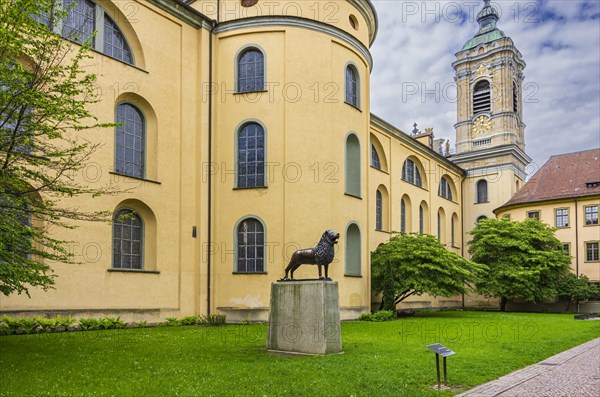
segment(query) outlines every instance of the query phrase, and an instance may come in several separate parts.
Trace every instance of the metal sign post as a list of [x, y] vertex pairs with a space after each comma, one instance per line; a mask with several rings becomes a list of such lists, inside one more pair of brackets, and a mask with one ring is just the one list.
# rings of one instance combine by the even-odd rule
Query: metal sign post
[[447, 368], [446, 357], [457, 354], [451, 350], [440, 344], [433, 344], [426, 347], [436, 353], [436, 365], [437, 375], [438, 389], [441, 389], [440, 363], [439, 360], [440, 356], [443, 357], [444, 386], [447, 386]]

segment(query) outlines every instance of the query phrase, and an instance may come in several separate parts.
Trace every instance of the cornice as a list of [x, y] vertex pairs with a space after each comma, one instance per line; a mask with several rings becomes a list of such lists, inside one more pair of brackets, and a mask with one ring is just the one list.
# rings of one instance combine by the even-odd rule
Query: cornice
[[376, 38], [378, 30], [378, 18], [376, 10], [374, 6], [370, 0], [346, 0], [349, 2], [360, 11], [363, 16], [366, 20], [368, 24], [369, 29], [369, 33], [370, 45], [372, 45]]
[[591, 194], [587, 195], [583, 195], [574, 197], [567, 197], [550, 199], [542, 200], [537, 200], [512, 204], [505, 204], [491, 211], [498, 216], [498, 213], [514, 209], [530, 207], [542, 205], [554, 204], [563, 203], [569, 203], [592, 200], [598, 198], [596, 199], [600, 199], [600, 195], [596, 194]]
[[197, 29], [203, 28], [209, 30], [211, 29], [215, 21], [198, 11], [182, 1], [178, 0], [146, 0], [150, 3], [165, 11]]
[[526, 166], [532, 162], [532, 160], [524, 151], [514, 144], [508, 144], [480, 150], [461, 153], [455, 155], [451, 157], [451, 162], [460, 163], [489, 158], [509, 154], [514, 155], [517, 159], [519, 161]]
[[[521, 66], [523, 70], [526, 66], [526, 62], [522, 58], [522, 54], [512, 45], [505, 45], [494, 48], [482, 54], [478, 54], [460, 59], [458, 59], [451, 64], [455, 70], [460, 66], [465, 63], [475, 63], [483, 61], [492, 56], [505, 51], [511, 52], [514, 56], [512, 59]], [[461, 51], [455, 55], [457, 56], [462, 53]]]
[[340, 29], [327, 24], [310, 19], [290, 16], [260, 16], [229, 21], [218, 24], [214, 31], [216, 33], [223, 33], [240, 29], [263, 27], [283, 26], [304, 28], [327, 34], [344, 41], [358, 51], [365, 59], [369, 66], [370, 71], [373, 67], [373, 58], [368, 48], [356, 38], [348, 33]]

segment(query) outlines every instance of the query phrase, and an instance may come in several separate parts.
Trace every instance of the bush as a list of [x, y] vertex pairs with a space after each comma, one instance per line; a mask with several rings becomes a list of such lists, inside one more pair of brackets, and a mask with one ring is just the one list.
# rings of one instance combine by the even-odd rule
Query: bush
[[204, 315], [199, 317], [199, 324], [211, 326], [221, 326], [225, 324], [226, 322], [226, 315], [216, 314], [213, 314], [209, 315]]
[[164, 325], [169, 326], [176, 326], [180, 325], [180, 324], [178, 319], [174, 317], [168, 317], [170, 318], [166, 318], [166, 323], [165, 321]]
[[395, 311], [387, 310], [383, 310], [377, 312], [372, 315], [372, 321], [378, 322], [389, 321], [396, 319], [396, 315]]
[[179, 321], [179, 325], [188, 326], [193, 325], [197, 325], [199, 322], [199, 317], [195, 316], [188, 316], [181, 318]]
[[373, 321], [373, 315], [370, 313], [363, 313], [359, 316], [358, 320], [361, 321], [369, 321], [369, 322]]
[[83, 330], [87, 331], [88, 330], [98, 330], [100, 327], [100, 322], [98, 319], [92, 318], [80, 318], [79, 320], [79, 324], [82, 329]]

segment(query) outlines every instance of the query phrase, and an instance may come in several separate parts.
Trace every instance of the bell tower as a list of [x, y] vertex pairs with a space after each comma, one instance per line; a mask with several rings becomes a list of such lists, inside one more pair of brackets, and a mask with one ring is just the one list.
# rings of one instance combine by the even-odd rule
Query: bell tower
[[495, 216], [492, 211], [508, 201], [523, 185], [526, 177], [525, 168], [532, 160], [525, 152], [525, 143], [522, 102], [522, 93], [523, 71], [526, 65], [512, 39], [506, 36], [497, 26], [499, 15], [496, 9], [490, 4], [490, 0], [484, 0], [484, 6], [477, 16], [479, 31], [463, 47], [456, 55], [456, 60], [453, 64], [458, 92], [457, 99], [456, 154], [450, 159], [466, 170], [468, 174], [464, 187], [465, 217], [464, 231], [468, 233], [480, 218]]

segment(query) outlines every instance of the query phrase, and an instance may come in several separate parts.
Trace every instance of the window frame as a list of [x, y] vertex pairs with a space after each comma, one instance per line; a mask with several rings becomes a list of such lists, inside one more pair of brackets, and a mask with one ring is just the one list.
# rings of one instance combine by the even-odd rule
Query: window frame
[[370, 163], [371, 167], [377, 169], [377, 170], [382, 171], [380, 156], [374, 143], [371, 143], [371, 159]]
[[[489, 184], [487, 180], [485, 179], [479, 179], [476, 184], [475, 195], [475, 204], [482, 204], [489, 203]], [[485, 186], [485, 200], [481, 200], [482, 195], [480, 195], [480, 185], [481, 183], [481, 186]]]
[[[407, 158], [404, 162], [402, 168], [401, 179], [403, 181], [423, 189], [423, 178], [420, 171], [419, 167], [416, 161], [411, 158]], [[412, 163], [412, 172], [410, 178], [408, 178], [408, 166], [409, 162]]]
[[[440, 180], [438, 191], [438, 196], [443, 198], [449, 201], [453, 202], [453, 196], [451, 184], [446, 176], [442, 176]], [[444, 193], [444, 189], [446, 192], [445, 196]]]
[[378, 231], [383, 231], [383, 196], [382, 192], [378, 189], [377, 188], [376, 195], [376, 208], [375, 230]]
[[[472, 88], [471, 104], [472, 108], [472, 114], [474, 118], [482, 114], [492, 114], [492, 105], [493, 101], [492, 94], [493, 92], [492, 87], [492, 83], [488, 79], [484, 78], [473, 83]], [[477, 86], [485, 82], [488, 84], [489, 100], [485, 109], [480, 110], [476, 110], [475, 101], [475, 97], [477, 93]]]
[[[268, 188], [267, 146], [267, 129], [261, 121], [256, 119], [250, 119], [242, 121], [237, 127], [236, 126], [234, 140], [235, 141], [234, 148], [235, 173], [234, 186], [235, 190], [263, 189]], [[240, 150], [239, 143], [239, 137], [243, 130], [248, 126], [253, 124], [257, 125], [262, 128], [263, 138], [263, 184], [260, 186], [240, 186], [239, 180], [240, 176], [239, 169], [239, 154]]]
[[[344, 68], [344, 102], [349, 105], [358, 110], [361, 110], [361, 79], [358, 67], [354, 62], [350, 61], [351, 62], [347, 62]], [[348, 70], [353, 70], [354, 83], [356, 87], [355, 98], [355, 103], [349, 98], [348, 83], [349, 83], [348, 76]]]
[[[141, 212], [131, 207], [127, 206], [123, 206], [116, 209], [112, 217], [113, 225], [112, 230], [111, 249], [111, 266], [109, 270], [118, 271], [145, 272], [147, 272], [145, 264], [145, 251], [146, 243], [145, 245], [146, 233], [146, 226], [144, 218], [141, 214]], [[140, 221], [141, 228], [140, 243], [140, 262], [141, 268], [139, 269], [119, 267], [115, 267], [115, 228], [117, 216], [124, 211], [128, 211], [136, 214]]]
[[[267, 228], [265, 223], [263, 219], [258, 216], [250, 214], [245, 216], [237, 221], [235, 225], [233, 230], [234, 236], [233, 235], [234, 240], [235, 252], [234, 257], [233, 270], [232, 274], [237, 275], [264, 275], [268, 274], [268, 270], [267, 266], [268, 262], [267, 247]], [[263, 239], [263, 270], [260, 272], [255, 271], [253, 272], [244, 271], [240, 271], [238, 267], [239, 263], [239, 241], [238, 239], [239, 235], [238, 231], [243, 222], [248, 220], [254, 220], [258, 222], [262, 227]]]
[[[571, 254], [571, 243], [569, 242], [561, 242], [561, 243], [563, 246], [563, 251], [568, 252], [566, 253]], [[566, 250], [564, 249], [567, 248]]]
[[[591, 240], [593, 241], [588, 241], [584, 242], [585, 252], [585, 263], [596, 263], [600, 262], [600, 241], [596, 240]], [[589, 245], [595, 245], [595, 253], [593, 249], [592, 251], [592, 255], [596, 254], [595, 255], [595, 260], [593, 256], [590, 260], [590, 256]]]
[[401, 199], [401, 211], [400, 209], [401, 214], [401, 218], [400, 229], [401, 233], [406, 233], [407, 228], [406, 227], [407, 220], [406, 213], [406, 202], [403, 196]]
[[[535, 210], [531, 211], [527, 211], [526, 213], [527, 219], [535, 219], [539, 221], [541, 221], [541, 210]], [[537, 214], [537, 217], [532, 217], [531, 215], [533, 214]]]
[[[556, 228], [561, 229], [565, 229], [570, 228], [570, 212], [568, 207], [564, 207], [560, 208], [555, 208], [554, 211], [554, 223]], [[566, 215], [562, 214], [560, 215], [562, 219], [562, 217], [566, 216], [566, 225], [562, 226], [559, 226], [558, 218], [559, 216], [558, 212], [561, 211], [565, 211], [566, 209]]]
[[422, 203], [419, 206], [419, 234], [425, 234], [425, 218], [424, 220], [425, 214], [425, 210]]
[[[234, 60], [234, 94], [238, 95], [243, 94], [258, 92], [267, 92], [267, 56], [266, 52], [260, 45], [253, 43], [242, 46], [235, 55]], [[255, 51], [262, 54], [262, 73], [263, 85], [261, 89], [257, 89], [249, 90], [244, 91], [240, 90], [240, 62], [243, 55], [251, 51]]]
[[[344, 277], [350, 277], [361, 278], [363, 277], [362, 270], [362, 239], [363, 241], [362, 233], [360, 227], [356, 221], [350, 221], [346, 227], [345, 234], [346, 237], [344, 253]], [[358, 249], [359, 253], [358, 258], [359, 269], [358, 273], [352, 273], [348, 268], [349, 249], [350, 245], [349, 240], [349, 231], [352, 226], [355, 226], [358, 231], [359, 242]]]
[[119, 148], [118, 138], [119, 128], [126, 126], [115, 126], [114, 143], [114, 173], [122, 176], [145, 180], [148, 166], [147, 161], [147, 130], [148, 118], [143, 110], [139, 107], [128, 101], [118, 102], [115, 108], [115, 122], [118, 122], [118, 112], [120, 107], [126, 105], [130, 106], [137, 110], [141, 116], [143, 125], [142, 132], [142, 171], [141, 176], [134, 175], [119, 171], [117, 165], [118, 158], [117, 157], [117, 152]]
[[[599, 212], [599, 206], [595, 204], [591, 205], [587, 205], [582, 208], [584, 208], [583, 212], [584, 218], [584, 226], [587, 227], [591, 227], [598, 226], [600, 225]], [[587, 211], [588, 209], [592, 209], [595, 208], [595, 212], [596, 218], [595, 217], [596, 222], [594, 223], [589, 223], [588, 225], [588, 215]], [[594, 212], [591, 212], [592, 217], [592, 221], [593, 219]]]

